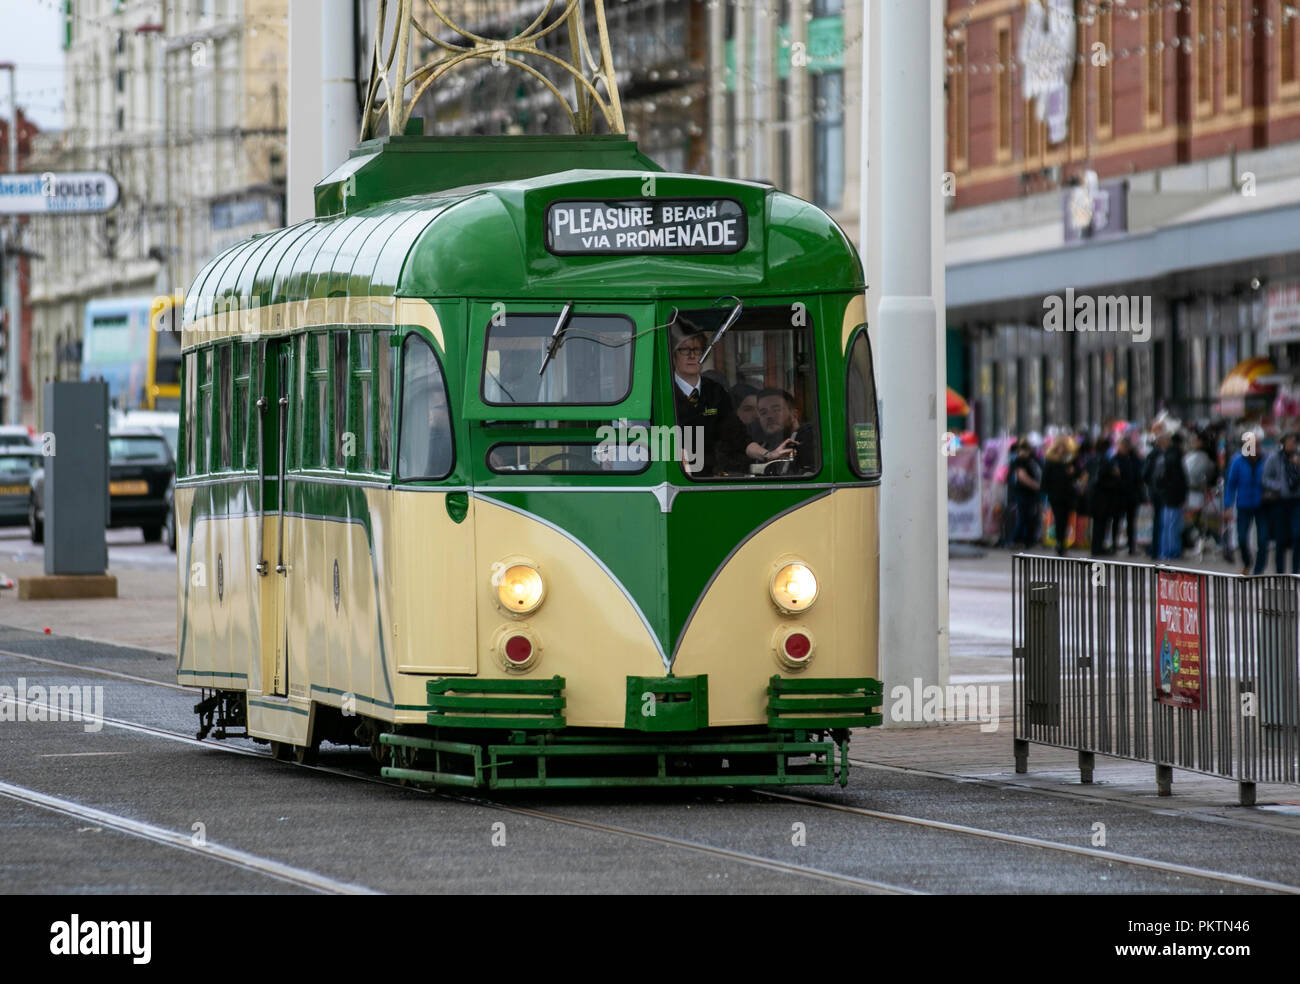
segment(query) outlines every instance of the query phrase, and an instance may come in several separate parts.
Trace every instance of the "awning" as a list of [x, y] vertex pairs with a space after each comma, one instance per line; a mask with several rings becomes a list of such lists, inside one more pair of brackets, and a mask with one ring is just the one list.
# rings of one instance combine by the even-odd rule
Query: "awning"
[[1220, 397], [1259, 395], [1271, 393], [1275, 387], [1273, 384], [1259, 382], [1259, 378], [1275, 373], [1275, 367], [1271, 360], [1262, 356], [1257, 356], [1241, 362], [1226, 375], [1219, 389]]
[[1227, 373], [1219, 389], [1219, 398], [1212, 409], [1216, 414], [1227, 417], [1240, 417], [1260, 412], [1267, 412], [1276, 388], [1275, 384], [1263, 382], [1263, 378], [1272, 375], [1275, 371], [1274, 365], [1267, 357], [1257, 356], [1241, 362]]
[[963, 417], [969, 415], [970, 409], [968, 402], [950, 387], [946, 391], [946, 412], [947, 416], [954, 416]]

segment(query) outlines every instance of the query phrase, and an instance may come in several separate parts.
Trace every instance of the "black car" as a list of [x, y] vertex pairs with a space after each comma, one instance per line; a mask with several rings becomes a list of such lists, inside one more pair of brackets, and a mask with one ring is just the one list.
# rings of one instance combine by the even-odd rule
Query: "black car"
[[[147, 543], [160, 541], [170, 510], [167, 492], [174, 479], [175, 463], [163, 434], [154, 431], [141, 429], [112, 432], [109, 438], [109, 483], [110, 503], [109, 528], [139, 526]], [[42, 543], [45, 517], [43, 496], [44, 470], [40, 469], [32, 475], [28, 511], [29, 528], [33, 543]]]
[[0, 448], [0, 525], [6, 526], [21, 525], [27, 521], [31, 474], [43, 466], [42, 454], [28, 447], [8, 446]]

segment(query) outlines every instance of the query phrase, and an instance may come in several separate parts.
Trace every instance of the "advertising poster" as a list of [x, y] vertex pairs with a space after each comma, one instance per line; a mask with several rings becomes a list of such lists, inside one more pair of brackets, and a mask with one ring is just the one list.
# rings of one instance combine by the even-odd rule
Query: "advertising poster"
[[1204, 611], [1201, 598], [1201, 577], [1196, 574], [1157, 572], [1155, 644], [1155, 679], [1158, 702], [1171, 706], [1198, 710], [1202, 709], [1203, 653], [1205, 634]]
[[982, 521], [980, 477], [980, 452], [977, 446], [960, 446], [947, 459], [947, 500], [949, 539], [957, 541], [979, 541], [982, 536]]

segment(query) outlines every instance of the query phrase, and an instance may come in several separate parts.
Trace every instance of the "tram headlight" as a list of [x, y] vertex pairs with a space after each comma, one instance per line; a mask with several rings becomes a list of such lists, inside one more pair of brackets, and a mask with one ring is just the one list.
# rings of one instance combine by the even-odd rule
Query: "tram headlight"
[[524, 615], [532, 613], [540, 606], [545, 596], [545, 584], [539, 572], [532, 565], [521, 563], [510, 563], [494, 577], [499, 602], [504, 609], [514, 614]]
[[784, 614], [795, 614], [805, 612], [814, 604], [818, 596], [819, 588], [816, 576], [808, 566], [802, 563], [795, 562], [786, 564], [778, 569], [773, 576], [770, 585], [770, 591], [773, 601]]

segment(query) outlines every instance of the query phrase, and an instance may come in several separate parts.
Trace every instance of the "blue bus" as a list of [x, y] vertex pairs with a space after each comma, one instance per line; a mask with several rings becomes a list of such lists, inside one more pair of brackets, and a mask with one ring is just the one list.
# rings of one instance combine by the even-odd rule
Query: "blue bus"
[[179, 401], [179, 335], [169, 328], [167, 313], [172, 306], [172, 298], [138, 297], [102, 299], [89, 302], [85, 308], [81, 377], [83, 381], [102, 378], [109, 383], [110, 406], [119, 410], [148, 409], [176, 409]]

